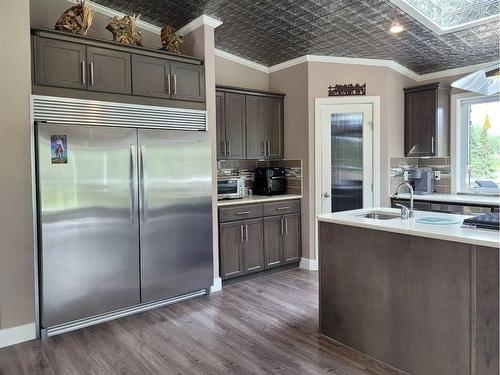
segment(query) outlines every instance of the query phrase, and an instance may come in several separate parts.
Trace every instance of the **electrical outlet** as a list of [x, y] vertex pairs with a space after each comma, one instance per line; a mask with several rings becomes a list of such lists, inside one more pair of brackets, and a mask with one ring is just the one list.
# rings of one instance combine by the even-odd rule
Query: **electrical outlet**
[[434, 171], [434, 178], [437, 182], [438, 181], [441, 179], [441, 172], [439, 171]]
[[404, 181], [408, 181], [409, 177], [409, 175], [408, 171], [404, 171]]

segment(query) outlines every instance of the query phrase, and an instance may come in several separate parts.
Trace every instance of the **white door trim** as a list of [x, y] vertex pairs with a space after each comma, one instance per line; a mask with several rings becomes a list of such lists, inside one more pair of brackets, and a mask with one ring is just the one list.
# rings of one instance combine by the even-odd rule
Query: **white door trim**
[[380, 148], [380, 96], [349, 96], [347, 97], [339, 97], [315, 98], [315, 129], [314, 170], [314, 229], [315, 260], [318, 260], [318, 222], [317, 217], [322, 211], [322, 188], [321, 183], [322, 159], [321, 155], [323, 135], [322, 118], [322, 112], [323, 106], [343, 104], [373, 104], [373, 160], [373, 206], [376, 207], [380, 206]]

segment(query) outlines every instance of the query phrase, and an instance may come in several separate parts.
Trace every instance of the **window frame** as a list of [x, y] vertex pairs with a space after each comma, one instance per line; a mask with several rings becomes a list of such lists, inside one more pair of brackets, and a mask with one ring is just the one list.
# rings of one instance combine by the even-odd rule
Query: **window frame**
[[468, 112], [470, 104], [481, 102], [486, 102], [498, 100], [498, 95], [486, 96], [473, 93], [464, 93], [460, 94], [451, 95], [451, 119], [450, 142], [452, 168], [451, 169], [451, 194], [464, 193], [477, 193], [467, 186], [467, 182], [468, 170], [467, 172], [469, 150], [468, 146], [469, 136]]

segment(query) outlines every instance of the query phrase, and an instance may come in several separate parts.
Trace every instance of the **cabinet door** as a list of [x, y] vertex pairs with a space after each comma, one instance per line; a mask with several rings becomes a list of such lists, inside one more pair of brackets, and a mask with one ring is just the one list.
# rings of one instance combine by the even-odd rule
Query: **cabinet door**
[[247, 157], [246, 152], [246, 142], [245, 131], [246, 127], [245, 118], [245, 95], [225, 92], [224, 97], [225, 95], [224, 108], [225, 114], [224, 118], [225, 122], [225, 131], [227, 147], [226, 159], [244, 159]]
[[285, 263], [296, 262], [300, 260], [301, 252], [301, 231], [300, 214], [291, 214], [289, 215], [284, 215], [284, 228], [283, 245], [284, 261]]
[[283, 100], [279, 98], [266, 98], [267, 104], [266, 138], [268, 143], [267, 156], [271, 159], [281, 159], [284, 157], [283, 138], [284, 131], [283, 112]]
[[264, 218], [264, 244], [265, 266], [266, 269], [275, 267], [283, 264], [283, 244], [284, 224], [284, 220], [283, 216], [277, 216], [273, 217], [268, 217]]
[[225, 118], [225, 113], [224, 93], [220, 92], [216, 92], [216, 135], [217, 155], [217, 159], [225, 159], [226, 155], [226, 141]]
[[260, 271], [264, 269], [264, 260], [263, 237], [263, 219], [254, 219], [243, 221], [244, 231], [244, 269], [246, 273], [250, 273]]
[[50, 39], [46, 39], [34, 37], [35, 44], [34, 75], [36, 84], [62, 87], [78, 89], [87, 89], [86, 76], [86, 49], [85, 45]]
[[172, 86], [172, 98], [177, 100], [198, 101], [203, 102], [205, 99], [205, 89], [204, 66], [178, 62], [171, 62]]
[[169, 77], [170, 71], [170, 61], [168, 60], [139, 55], [132, 55], [132, 91], [133, 95], [147, 96], [149, 97], [166, 98], [170, 97], [171, 89]]
[[268, 107], [267, 98], [262, 96], [256, 96], [246, 95], [246, 131], [247, 153], [247, 159], [262, 159], [266, 157], [266, 148], [265, 141], [267, 141], [267, 133]]
[[124, 94], [131, 94], [131, 57], [129, 53], [88, 46], [87, 49], [87, 58], [89, 65], [89, 90], [102, 92], [106, 92]]
[[244, 273], [243, 262], [243, 248], [244, 228], [242, 222], [232, 222], [230, 223], [224, 223], [220, 224], [219, 238], [220, 246], [220, 259], [221, 275], [222, 279], [226, 279], [242, 275]]
[[406, 93], [405, 96], [405, 154], [408, 156], [431, 156], [435, 155], [436, 119], [437, 93], [435, 89]]

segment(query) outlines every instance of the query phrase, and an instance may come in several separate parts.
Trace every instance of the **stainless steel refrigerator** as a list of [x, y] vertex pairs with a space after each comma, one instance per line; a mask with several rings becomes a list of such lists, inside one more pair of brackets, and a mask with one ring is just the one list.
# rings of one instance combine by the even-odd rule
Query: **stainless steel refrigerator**
[[[42, 329], [75, 323], [130, 308], [157, 301], [166, 300], [208, 288], [213, 280], [211, 181], [211, 153], [207, 131], [183, 130], [159, 129], [128, 126], [106, 126], [106, 122], [116, 123], [99, 114], [103, 118], [98, 122], [81, 117], [81, 123], [75, 120], [67, 121], [56, 116], [49, 121], [36, 123], [36, 141], [39, 225], [40, 303]], [[182, 125], [182, 112], [175, 112], [175, 116], [181, 116], [177, 121]], [[39, 121], [46, 118], [38, 112]]]

